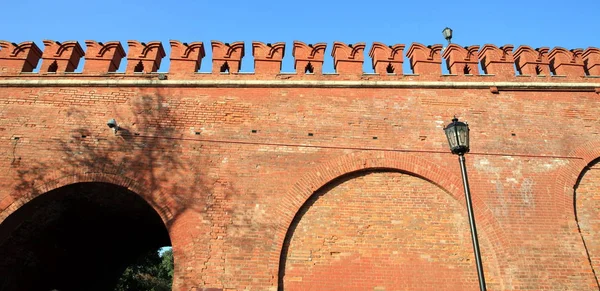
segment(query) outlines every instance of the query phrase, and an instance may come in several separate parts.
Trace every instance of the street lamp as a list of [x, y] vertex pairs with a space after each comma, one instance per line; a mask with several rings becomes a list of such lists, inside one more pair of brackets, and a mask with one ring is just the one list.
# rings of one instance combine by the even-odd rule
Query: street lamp
[[452, 153], [458, 155], [460, 164], [463, 183], [470, 226], [473, 247], [476, 261], [480, 290], [485, 291], [486, 287], [483, 268], [480, 253], [475, 220], [473, 212], [471, 197], [469, 188], [467, 172], [465, 164], [465, 159], [464, 154], [469, 152], [469, 131], [468, 124], [461, 122], [455, 117], [451, 120], [453, 121], [444, 129]]
[[452, 29], [448, 27], [445, 27], [442, 32], [444, 37], [448, 42], [448, 44], [451, 44], [452, 34]]

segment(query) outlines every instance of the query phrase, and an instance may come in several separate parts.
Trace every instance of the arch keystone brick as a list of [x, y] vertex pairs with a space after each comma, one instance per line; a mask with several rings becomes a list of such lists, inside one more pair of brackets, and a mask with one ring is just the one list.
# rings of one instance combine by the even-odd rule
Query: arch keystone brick
[[252, 43], [252, 52], [254, 59], [254, 68], [256, 74], [276, 74], [280, 73], [282, 60], [284, 56], [285, 50], [285, 43], [280, 42], [273, 44], [267, 43], [267, 44], [260, 42], [256, 41]]
[[475, 45], [466, 47], [462, 47], [456, 44], [450, 44], [444, 51], [442, 56], [446, 61], [447, 66], [450, 74], [463, 75], [478, 75], [478, 63], [479, 61], [478, 56], [479, 46]]
[[500, 47], [490, 44], [485, 44], [480, 50], [478, 54], [478, 58], [481, 63], [482, 68], [485, 74], [492, 74], [498, 76], [504, 76], [508, 77], [515, 76], [514, 63], [514, 57], [513, 52], [514, 46], [509, 44]]
[[48, 40], [44, 40], [45, 49], [42, 55], [42, 65], [40, 71], [41, 73], [54, 72], [73, 72], [77, 67], [81, 58], [85, 55], [83, 50], [77, 41], [68, 41], [61, 43], [57, 41]]
[[364, 58], [364, 53], [365, 43], [347, 44], [340, 42], [334, 42], [333, 48], [331, 54], [334, 59], [334, 68], [338, 74], [354, 74], [359, 75], [364, 73], [362, 69]]
[[203, 42], [183, 43], [179, 41], [175, 40], [171, 40], [170, 43], [171, 48], [170, 61], [170, 66], [169, 73], [171, 74], [192, 73], [197, 72], [200, 68], [202, 59], [205, 55], [205, 51], [204, 47]]
[[223, 43], [218, 41], [212, 41], [213, 65], [212, 72], [215, 73], [238, 73], [241, 67], [242, 58], [244, 57], [244, 42], [235, 42], [231, 44], [227, 43]]
[[37, 65], [42, 55], [42, 52], [34, 42], [23, 42], [19, 44], [13, 43], [6, 41], [0, 41], [0, 73], [9, 73], [32, 72]]
[[533, 75], [531, 76], [541, 75], [550, 76], [548, 54], [549, 48], [545, 47], [534, 49], [528, 46], [522, 45], [517, 48], [514, 52], [515, 64], [519, 73], [522, 75]]
[[309, 44], [308, 45], [302, 42], [298, 41], [294, 41], [294, 45], [293, 47], [292, 54], [295, 59], [294, 66], [298, 74], [305, 74], [306, 72], [318, 74], [322, 74], [322, 68], [325, 50], [327, 46], [325, 43]]
[[560, 47], [555, 47], [550, 51], [548, 56], [549, 60], [550, 67], [552, 72], [557, 75], [563, 75], [577, 77], [581, 77], [585, 75], [584, 64], [582, 59], [583, 49], [578, 49], [568, 50], [564, 48]]
[[589, 47], [583, 52], [582, 57], [584, 64], [584, 68], [587, 74], [587, 75], [596, 76], [600, 76], [600, 49], [593, 47]]
[[145, 72], [143, 73], [155, 72], [159, 69], [162, 58], [166, 55], [161, 42], [157, 41], [153, 41], [146, 44], [146, 43], [130, 40], [128, 43], [129, 51], [127, 55], [127, 64], [126, 73]]
[[372, 58], [372, 65], [374, 70], [376, 74], [384, 75], [389, 73], [393, 73], [399, 75], [403, 74], [402, 68], [403, 62], [403, 51], [406, 45], [400, 44], [396, 44], [392, 46], [388, 46], [382, 43], [378, 42], [374, 42], [368, 55]]
[[428, 46], [418, 43], [412, 43], [407, 53], [407, 56], [410, 60], [411, 68], [414, 74], [425, 75], [441, 75], [441, 57], [440, 53], [442, 49], [442, 44], [437, 44]]
[[105, 43], [93, 41], [94, 40], [87, 40], [85, 42], [87, 49], [85, 56], [85, 61], [83, 71], [85, 73], [104, 73], [117, 71], [120, 65], [122, 58], [126, 55], [120, 41], [113, 41]]

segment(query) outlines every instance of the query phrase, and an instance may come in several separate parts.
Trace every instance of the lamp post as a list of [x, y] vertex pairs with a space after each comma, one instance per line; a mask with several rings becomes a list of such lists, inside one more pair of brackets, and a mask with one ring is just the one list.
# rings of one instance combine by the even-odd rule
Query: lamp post
[[468, 214], [473, 246], [477, 269], [480, 289], [481, 291], [485, 291], [486, 287], [483, 268], [480, 253], [475, 220], [473, 212], [471, 197], [469, 188], [467, 172], [465, 164], [465, 159], [464, 154], [469, 152], [469, 131], [468, 124], [461, 122], [454, 116], [451, 123], [446, 127], [444, 129], [452, 153], [458, 155], [462, 176]]
[[452, 34], [452, 29], [448, 27], [445, 27], [442, 32], [444, 37], [448, 42], [448, 44], [451, 44]]

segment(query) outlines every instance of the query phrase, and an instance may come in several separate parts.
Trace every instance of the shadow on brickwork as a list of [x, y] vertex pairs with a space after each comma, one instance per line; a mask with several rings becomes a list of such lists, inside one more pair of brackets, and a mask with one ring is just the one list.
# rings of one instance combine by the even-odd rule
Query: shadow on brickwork
[[[185, 151], [180, 129], [169, 107], [164, 105], [162, 96], [132, 97], [129, 115], [113, 117], [122, 122], [116, 135], [103, 123], [99, 125], [99, 118], [89, 118], [99, 107], [70, 109], [64, 118], [73, 130], [45, 143], [50, 152], [59, 152], [59, 159], [50, 160], [43, 157], [34, 162], [21, 160], [16, 141], [11, 166], [19, 181], [12, 192], [15, 200], [29, 201], [5, 219], [0, 226], [0, 257], [4, 259], [0, 263], [0, 290], [111, 290], [122, 271], [139, 256], [153, 248], [171, 244], [168, 230], [184, 211], [210, 212], [217, 200], [211, 198], [212, 188], [201, 171], [206, 161], [200, 151]], [[96, 175], [100, 177], [116, 177], [130, 184], [129, 177], [141, 188], [117, 185], [106, 178], [101, 181], [88, 181], [67, 185], [42, 194], [40, 184], [75, 175]], [[136, 193], [130, 189], [144, 189], [150, 193]]]

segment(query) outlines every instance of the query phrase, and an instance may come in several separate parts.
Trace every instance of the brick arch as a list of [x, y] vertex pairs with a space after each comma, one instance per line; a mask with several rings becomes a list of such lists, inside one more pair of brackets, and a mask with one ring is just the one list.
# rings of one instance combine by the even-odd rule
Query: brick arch
[[595, 140], [584, 144], [571, 152], [569, 155], [578, 159], [574, 159], [565, 167], [561, 168], [557, 175], [554, 192], [556, 204], [559, 209], [557, 209], [562, 219], [568, 221], [571, 226], [578, 227], [574, 224], [575, 202], [574, 191], [582, 173], [583, 173], [588, 165], [599, 158], [600, 158], [600, 140]]
[[[563, 187], [555, 190], [557, 196], [556, 199], [561, 202], [561, 217], [565, 222], [573, 233], [579, 233], [581, 240], [582, 246], [585, 250], [585, 257], [590, 269], [594, 276], [595, 282], [599, 288], [597, 264], [598, 248], [593, 244], [594, 240], [594, 236], [589, 233], [586, 235], [582, 229], [581, 218], [581, 212], [585, 212], [586, 206], [582, 209], [578, 209], [576, 191], [579, 187], [582, 180], [587, 173], [588, 168], [594, 164], [600, 162], [600, 141], [591, 141], [574, 150], [570, 155], [578, 158], [575, 162], [564, 168], [560, 173], [560, 179], [555, 187]], [[582, 192], [585, 193], [586, 188], [584, 185]]]
[[[455, 156], [448, 160], [448, 164], [456, 164], [456, 172], [449, 171], [447, 167], [423, 157], [418, 157], [413, 153], [391, 152], [359, 152], [346, 155], [326, 162], [315, 167], [314, 170], [304, 175], [295, 183], [290, 188], [282, 198], [282, 206], [278, 208], [277, 216], [283, 220], [276, 229], [274, 241], [269, 258], [269, 270], [272, 276], [273, 286], [278, 284], [280, 258], [285, 238], [295, 216], [308, 199], [318, 190], [333, 181], [350, 173], [373, 170], [394, 171], [406, 173], [425, 180], [437, 186], [450, 195], [461, 202], [462, 207], [466, 208], [464, 201], [464, 191], [462, 187], [462, 181]], [[510, 262], [514, 261], [506, 251], [501, 246], [507, 239], [491, 211], [483, 201], [475, 195], [473, 199], [473, 205], [476, 210], [476, 217], [479, 235], [484, 235], [489, 241], [493, 248], [492, 252], [494, 265], [501, 268], [496, 257], [503, 257]], [[509, 270], [497, 269], [502, 278]]]
[[39, 185], [32, 185], [31, 191], [15, 191], [5, 199], [12, 199], [12, 197], [18, 197], [17, 199], [13, 199], [7, 207], [0, 211], [0, 223], [21, 207], [37, 197], [55, 189], [72, 184], [90, 182], [108, 183], [123, 187], [135, 193], [143, 198], [159, 215], [166, 227], [168, 226], [174, 216], [168, 205], [174, 205], [168, 195], [161, 192], [157, 193], [151, 189], [149, 189], [142, 184], [131, 178], [115, 174], [100, 172], [88, 172], [74, 173], [70, 175], [64, 175], [64, 172], [57, 171], [47, 176]]

